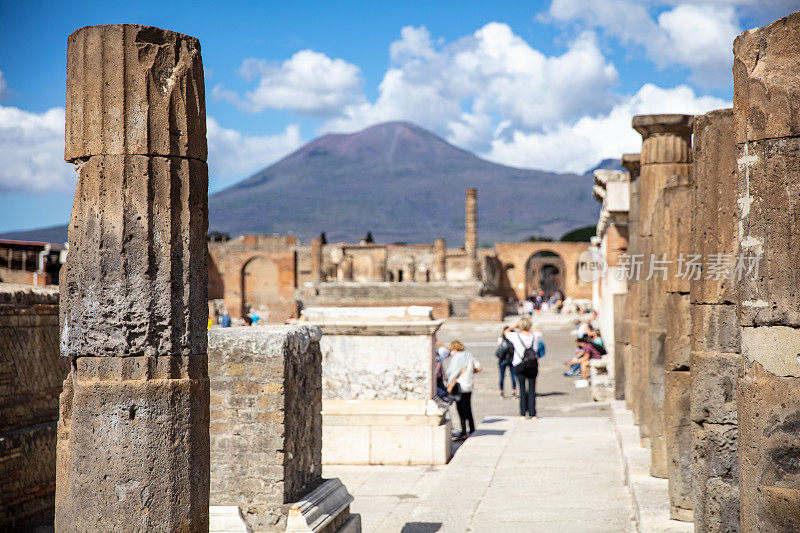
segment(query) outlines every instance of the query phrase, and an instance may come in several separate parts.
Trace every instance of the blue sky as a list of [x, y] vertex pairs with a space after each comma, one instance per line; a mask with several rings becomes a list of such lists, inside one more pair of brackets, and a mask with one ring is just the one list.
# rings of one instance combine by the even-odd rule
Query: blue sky
[[206, 83], [211, 191], [219, 190], [268, 165], [322, 133], [354, 131], [384, 120], [410, 120], [483, 157], [508, 165], [560, 171], [583, 171], [601, 159], [637, 150], [638, 138], [629, 125], [633, 114], [661, 112], [699, 113], [729, 105], [733, 91], [730, 75], [732, 38], [738, 33], [800, 9], [800, 0], [551, 0], [540, 2], [200, 2], [4, 2], [0, 16], [0, 231], [55, 225], [68, 221], [76, 175], [63, 160], [63, 121], [67, 36], [79, 26], [125, 22], [147, 24], [191, 34], [201, 40]]

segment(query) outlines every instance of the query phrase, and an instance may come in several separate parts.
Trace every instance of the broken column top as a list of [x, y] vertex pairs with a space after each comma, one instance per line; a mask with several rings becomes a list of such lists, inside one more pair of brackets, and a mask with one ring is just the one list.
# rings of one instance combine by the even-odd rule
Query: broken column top
[[621, 160], [621, 166], [627, 170], [631, 176], [630, 180], [634, 180], [638, 177], [640, 170], [640, 161], [641, 157], [640, 153], [627, 153], [622, 155]]
[[193, 37], [149, 26], [123, 24], [115, 25], [88, 26], [77, 30], [68, 37], [66, 128], [65, 160], [72, 162], [96, 155], [121, 155], [178, 156], [206, 161], [207, 155], [204, 82], [199, 40]]
[[679, 114], [653, 114], [649, 115], [638, 115], [633, 118], [631, 126], [645, 138], [653, 134], [663, 134], [667, 133], [684, 136], [689, 136], [692, 132], [692, 122], [695, 115]]
[[737, 37], [733, 42], [734, 62], [734, 102], [736, 143], [742, 143], [747, 141], [800, 135], [800, 87], [796, 82], [800, 67], [800, 12], [796, 12], [764, 27], [748, 30]]

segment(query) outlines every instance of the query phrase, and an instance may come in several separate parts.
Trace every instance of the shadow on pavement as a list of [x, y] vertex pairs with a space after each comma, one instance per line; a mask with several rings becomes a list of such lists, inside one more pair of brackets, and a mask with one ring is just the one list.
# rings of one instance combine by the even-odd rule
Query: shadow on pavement
[[540, 393], [536, 393], [537, 398], [538, 397], [557, 396], [567, 395], [566, 394], [565, 392], [558, 391], [554, 391], [552, 392]]
[[442, 526], [442, 523], [423, 522], [410, 522], [405, 524], [401, 530], [401, 533], [434, 533], [440, 530]]

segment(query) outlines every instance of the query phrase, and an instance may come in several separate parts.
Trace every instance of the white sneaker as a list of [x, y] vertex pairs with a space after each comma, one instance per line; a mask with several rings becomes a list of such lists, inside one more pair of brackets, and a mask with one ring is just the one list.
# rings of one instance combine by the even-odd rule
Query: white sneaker
[[585, 388], [589, 386], [589, 384], [588, 380], [584, 379], [579, 379], [574, 382], [575, 389], [576, 388]]

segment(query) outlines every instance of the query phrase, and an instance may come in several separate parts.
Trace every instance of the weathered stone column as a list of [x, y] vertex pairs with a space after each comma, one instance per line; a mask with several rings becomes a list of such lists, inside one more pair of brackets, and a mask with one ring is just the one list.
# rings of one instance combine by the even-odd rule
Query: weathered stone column
[[[677, 175], [688, 175], [691, 170], [691, 153], [692, 115], [641, 115], [633, 118], [633, 128], [643, 136], [641, 157], [640, 194], [640, 234], [645, 261], [644, 269], [650, 279], [641, 283], [640, 304], [647, 309], [647, 324], [644, 345], [648, 355], [645, 391], [643, 395], [642, 416], [650, 434], [651, 450], [651, 475], [658, 477], [667, 477], [667, 459], [664, 420], [664, 344], [666, 333], [666, 301], [665, 282], [668, 274], [658, 268], [667, 251], [665, 246], [663, 202], [663, 190], [668, 178]], [[651, 261], [656, 261], [654, 270], [650, 268]]]
[[746, 273], [737, 284], [737, 313], [741, 327], [741, 346], [743, 361], [738, 383], [738, 448], [740, 464], [740, 511], [742, 531], [800, 531], [800, 439], [798, 433], [800, 426], [800, 286], [800, 221], [797, 214], [800, 209], [800, 86], [797, 82], [800, 71], [800, 11], [762, 28], [743, 33], [734, 42], [734, 124], [738, 155], [739, 252], [748, 256], [762, 255], [757, 276]]
[[434, 239], [433, 250], [433, 281], [442, 281], [446, 280], [446, 244], [445, 239], [441, 238]]
[[[739, 530], [736, 382], [741, 361], [739, 329], [735, 314], [734, 285], [731, 276], [723, 272], [718, 275], [708, 271], [689, 276], [692, 321], [690, 405], [692, 426], [692, 486], [695, 526], [697, 531], [734, 532]], [[715, 257], [735, 257], [737, 247], [737, 211], [736, 162], [732, 110], [726, 108], [695, 117], [693, 145], [693, 190], [691, 254], [707, 262]]]
[[472, 279], [477, 279], [479, 275], [479, 267], [477, 259], [478, 235], [477, 208], [477, 192], [475, 188], [468, 188], [466, 192], [465, 232], [465, 250], [469, 261], [472, 274]]
[[323, 246], [321, 238], [315, 238], [311, 240], [311, 248], [310, 252], [311, 256], [311, 276], [312, 280], [318, 282], [323, 280]]
[[209, 499], [209, 387], [206, 352], [207, 272], [207, 175], [203, 68], [197, 38], [138, 24], [79, 28], [68, 39], [66, 130], [66, 160], [76, 164], [79, 178], [69, 229], [69, 256], [61, 274], [61, 353], [73, 363], [60, 400], [55, 526], [57, 531], [207, 531]]
[[691, 281], [684, 274], [684, 262], [691, 252], [692, 206], [692, 177], [680, 175], [669, 178], [664, 189], [664, 224], [666, 252], [670, 264], [665, 284], [667, 303], [665, 347], [664, 405], [665, 434], [670, 500], [670, 517], [676, 520], [693, 521], [693, 506], [691, 480], [691, 467], [690, 382], [691, 322], [689, 290]]
[[[639, 423], [639, 409], [636, 386], [641, 370], [641, 353], [638, 341], [639, 315], [639, 279], [629, 275], [628, 284], [628, 293], [626, 300], [624, 326], [626, 344], [624, 354], [625, 365], [624, 394], [627, 407], [633, 411], [635, 423]], [[628, 251], [629, 259], [640, 253], [639, 248], [639, 190], [640, 154], [624, 154], [621, 159], [621, 164], [630, 174], [628, 226]]]

